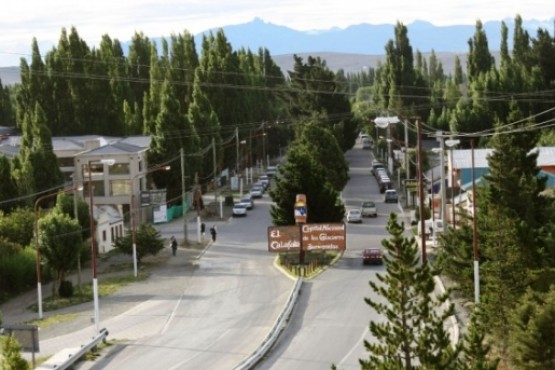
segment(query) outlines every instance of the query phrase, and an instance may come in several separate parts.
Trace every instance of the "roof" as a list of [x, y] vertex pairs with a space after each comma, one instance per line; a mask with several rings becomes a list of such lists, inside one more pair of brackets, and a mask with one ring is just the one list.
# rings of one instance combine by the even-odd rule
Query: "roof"
[[[462, 150], [453, 150], [453, 168], [463, 169], [472, 168], [472, 149], [464, 149]], [[555, 147], [539, 147], [532, 150], [535, 151], [539, 151], [537, 162], [538, 167], [551, 166], [555, 166]], [[489, 167], [487, 157], [494, 152], [494, 149], [474, 149], [474, 156], [475, 168], [485, 168]]]
[[118, 222], [123, 221], [123, 219], [116, 207], [111, 205], [102, 205], [98, 206], [94, 205], [93, 208], [93, 214], [94, 219], [98, 221], [101, 215], [106, 215], [108, 219], [109, 224], [112, 224]]
[[81, 153], [81, 155], [87, 155], [92, 154], [96, 155], [101, 154], [110, 154], [108, 155], [131, 153], [135, 153], [140, 152], [146, 150], [146, 148], [133, 145], [121, 142], [117, 142], [112, 144], [111, 144], [92, 149], [86, 152]]
[[[52, 142], [53, 150], [58, 157], [75, 156], [102, 155], [135, 154], [148, 150], [151, 140], [151, 136], [114, 137], [94, 135], [84, 135], [80, 136], [68, 136], [52, 137]], [[22, 136], [9, 136], [0, 142], [0, 155], [4, 155], [10, 159], [17, 155], [19, 150]]]

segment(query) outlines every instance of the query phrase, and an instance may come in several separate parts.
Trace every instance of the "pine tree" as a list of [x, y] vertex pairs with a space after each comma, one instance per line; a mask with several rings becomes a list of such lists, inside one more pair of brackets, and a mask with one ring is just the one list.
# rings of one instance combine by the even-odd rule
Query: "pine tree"
[[335, 137], [324, 126], [309, 122], [303, 124], [304, 128], [300, 137], [300, 144], [307, 146], [309, 152], [322, 164], [326, 174], [327, 181], [329, 181], [336, 191], [342, 191], [349, 179], [349, 167]]
[[269, 192], [273, 202], [270, 211], [274, 225], [295, 225], [294, 211], [294, 205], [297, 194], [306, 194], [308, 206], [308, 223], [328, 222], [342, 222], [345, 211], [344, 207], [339, 201], [339, 194], [327, 180], [321, 163], [309, 152], [309, 148], [304, 145], [298, 144], [291, 147], [287, 154], [287, 161], [280, 166], [280, 177], [274, 177], [275, 185]]
[[418, 369], [456, 369], [458, 365], [457, 357], [461, 346], [452, 344], [448, 333], [444, 327], [444, 321], [455, 313], [453, 305], [445, 306], [449, 294], [434, 295], [434, 273], [428, 263], [420, 264], [417, 245], [414, 238], [408, 239], [404, 237], [404, 224], [397, 221], [397, 215], [393, 212], [388, 220], [387, 229], [391, 237], [382, 241], [385, 252], [384, 260], [387, 274], [377, 274], [378, 282], [370, 281], [369, 283], [376, 296], [364, 300], [379, 315], [384, 317], [385, 321], [370, 321], [370, 331], [376, 340], [364, 342], [365, 348], [370, 354], [368, 358], [359, 360], [363, 369], [403, 369], [407, 370]]
[[518, 369], [527, 370], [536, 370], [551, 369], [555, 368], [555, 288], [553, 287], [546, 293], [538, 293], [530, 290], [523, 296], [513, 314], [511, 320], [511, 343], [510, 350], [511, 358]]
[[479, 308], [475, 308], [472, 314], [468, 330], [463, 339], [462, 355], [462, 360], [461, 369], [470, 370], [495, 370], [498, 368], [499, 360], [498, 358], [489, 359], [488, 357], [491, 349], [491, 345], [486, 343], [487, 325], [486, 317]]
[[4, 337], [0, 337], [1, 345], [2, 343], [2, 356], [0, 359], [0, 370], [26, 370], [30, 368], [29, 364], [27, 362], [21, 355], [21, 345], [13, 335], [9, 335]]

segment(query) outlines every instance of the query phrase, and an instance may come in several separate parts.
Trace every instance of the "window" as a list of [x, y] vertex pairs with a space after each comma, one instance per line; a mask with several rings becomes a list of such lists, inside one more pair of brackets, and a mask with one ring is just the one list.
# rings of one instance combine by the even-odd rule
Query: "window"
[[131, 193], [131, 187], [130, 180], [113, 180], [111, 181], [110, 182], [110, 195], [113, 196], [126, 195], [130, 195]]
[[58, 157], [58, 162], [61, 168], [62, 167], [74, 167], [74, 158], [72, 157]]
[[106, 234], [106, 230], [103, 230], [102, 233], [102, 239], [105, 243], [107, 235]]
[[[92, 163], [91, 166], [91, 176], [99, 176], [104, 175], [104, 164], [102, 163]], [[82, 173], [82, 177], [84, 178], [88, 178], [89, 174], [88, 164], [83, 164], [82, 167], [83, 172]]]
[[[104, 183], [103, 179], [99, 181], [92, 181], [93, 191], [93, 196], [105, 196]], [[88, 180], [87, 183], [84, 185], [83, 194], [86, 197], [90, 196], [89, 195], [89, 185]]]
[[115, 164], [109, 167], [109, 171], [110, 175], [125, 175], [130, 173], [130, 165], [127, 163], [115, 163]]

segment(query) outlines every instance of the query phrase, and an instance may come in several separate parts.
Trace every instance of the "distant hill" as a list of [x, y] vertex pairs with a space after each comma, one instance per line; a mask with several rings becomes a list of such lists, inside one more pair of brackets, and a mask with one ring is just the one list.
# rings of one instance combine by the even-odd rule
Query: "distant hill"
[[[292, 54], [319, 56], [326, 60], [329, 68], [335, 70], [342, 68], [347, 72], [360, 71], [364, 66], [373, 67], [383, 54], [386, 43], [393, 38], [395, 25], [391, 24], [372, 25], [368, 24], [353, 25], [344, 29], [334, 28], [327, 30], [309, 31], [299, 31], [286, 27], [265, 22], [256, 18], [247, 23], [222, 27], [228, 40], [234, 49], [247, 48], [254, 52], [263, 47], [268, 49], [285, 73], [292, 65]], [[419, 51], [426, 55], [434, 50], [442, 62], [447, 73], [451, 73], [455, 55], [463, 55], [468, 52], [468, 40], [472, 38], [475, 32], [475, 25], [436, 26], [426, 21], [416, 21], [407, 25], [409, 39], [414, 52]], [[489, 47], [493, 51], [499, 50], [501, 39], [501, 21], [492, 21], [483, 23], [483, 28], [487, 34]], [[554, 18], [546, 23], [532, 20], [523, 20], [523, 26], [529, 33], [531, 37], [535, 37], [538, 29], [542, 28], [552, 31]], [[16, 66], [8, 68], [0, 68], [0, 78], [5, 86], [20, 81]], [[217, 31], [217, 28], [195, 35], [196, 46], [200, 48], [203, 35]], [[514, 28], [514, 19], [506, 19], [505, 23], [509, 31], [509, 41], [511, 41]], [[121, 42], [125, 52], [131, 42]], [[150, 36], [157, 43], [162, 39]]]

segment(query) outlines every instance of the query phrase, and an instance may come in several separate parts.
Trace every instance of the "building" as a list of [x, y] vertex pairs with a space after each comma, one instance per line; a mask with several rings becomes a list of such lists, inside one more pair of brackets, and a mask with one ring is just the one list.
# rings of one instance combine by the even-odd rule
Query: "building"
[[[489, 172], [488, 156], [493, 153], [493, 149], [474, 149], [474, 169], [472, 165], [472, 149], [454, 149], [446, 151], [447, 155], [445, 162], [447, 170], [445, 175], [446, 193], [445, 221], [452, 224], [453, 210], [450, 205], [455, 203], [455, 207], [464, 209], [472, 215], [472, 172], [474, 171], [475, 184], [479, 184], [483, 176]], [[538, 151], [538, 155], [537, 164], [540, 169], [540, 176], [547, 176], [546, 188], [555, 188], [555, 147], [539, 147], [534, 149]], [[436, 215], [441, 213], [438, 208], [441, 207], [440, 186], [435, 186], [434, 203], [436, 206]], [[441, 184], [440, 178], [433, 182]], [[457, 221], [458, 221], [456, 208], [454, 213]]]
[[[112, 247], [113, 241], [124, 233], [123, 223], [130, 213], [132, 201], [140, 199], [141, 191], [147, 190], [146, 177], [148, 165], [147, 154], [151, 139], [149, 136], [122, 137], [110, 137], [94, 135], [59, 137], [52, 137], [53, 151], [59, 161], [61, 170], [67, 182], [83, 185], [83, 191], [81, 195], [85, 201], [90, 202], [89, 186], [92, 186], [92, 200], [94, 217], [98, 224], [95, 235], [96, 239], [99, 243], [99, 252], [108, 252]], [[18, 153], [21, 140], [21, 136], [7, 136], [0, 143], [0, 154], [12, 158]], [[138, 213], [139, 220], [146, 219], [146, 214], [142, 215]], [[137, 205], [137, 209], [142, 209]]]

